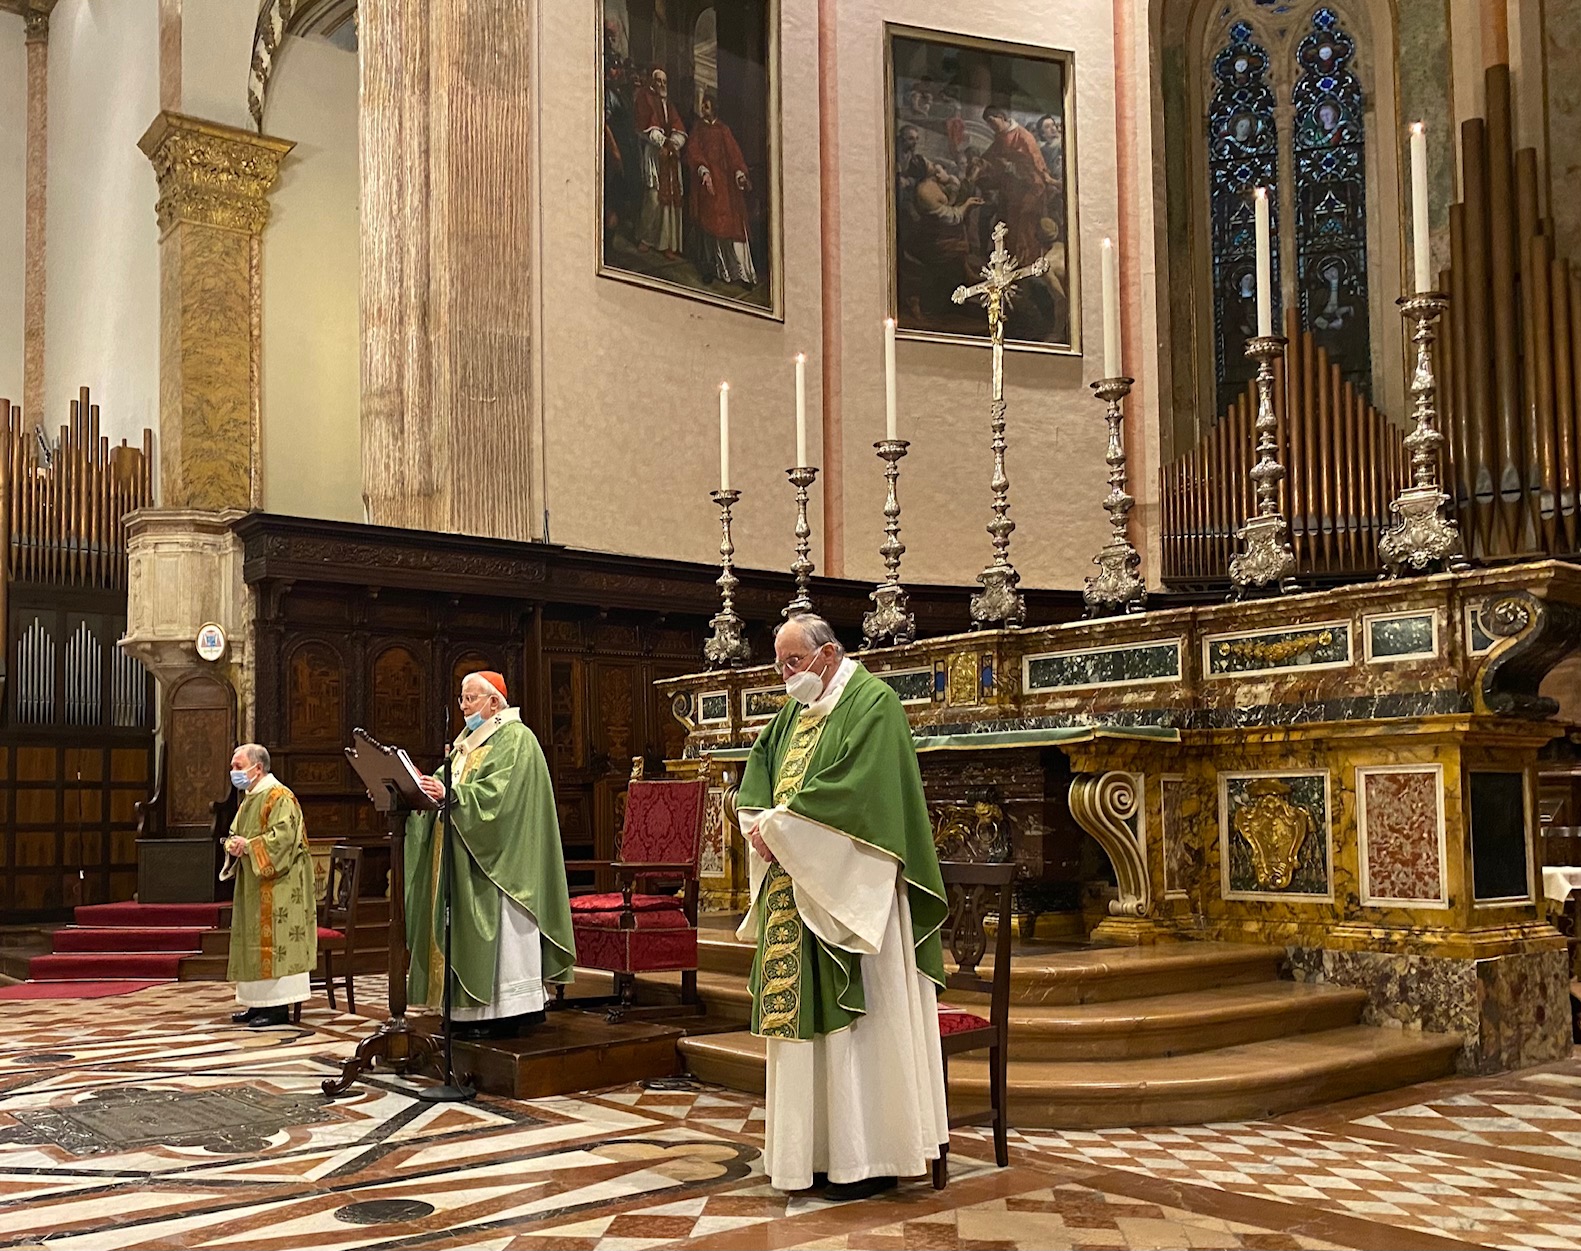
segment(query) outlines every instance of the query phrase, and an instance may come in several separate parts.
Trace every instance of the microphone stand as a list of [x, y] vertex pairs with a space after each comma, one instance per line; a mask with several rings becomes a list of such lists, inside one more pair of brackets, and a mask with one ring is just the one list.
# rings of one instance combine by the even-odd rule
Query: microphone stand
[[453, 752], [447, 758], [444, 768], [445, 795], [437, 818], [441, 839], [441, 894], [443, 902], [443, 955], [445, 970], [442, 1005], [443, 1067], [444, 1083], [436, 1087], [426, 1087], [415, 1092], [415, 1097], [426, 1102], [463, 1102], [476, 1098], [476, 1088], [457, 1082], [453, 1061], [452, 989], [453, 985], [452, 952], [452, 880], [451, 815], [455, 761]]

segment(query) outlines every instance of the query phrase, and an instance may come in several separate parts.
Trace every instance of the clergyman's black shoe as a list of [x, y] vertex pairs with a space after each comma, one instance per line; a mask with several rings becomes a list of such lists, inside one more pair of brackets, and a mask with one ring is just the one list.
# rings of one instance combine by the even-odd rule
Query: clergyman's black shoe
[[831, 1183], [824, 1189], [824, 1197], [829, 1200], [839, 1202], [866, 1199], [895, 1188], [898, 1184], [896, 1176], [872, 1177], [846, 1183]]
[[249, 1024], [258, 1014], [262, 1010], [258, 1008], [248, 1008], [243, 1011], [232, 1014], [230, 1018], [231, 1022], [237, 1024]]
[[285, 1026], [289, 1024], [290, 1008], [284, 1005], [274, 1007], [262, 1008], [257, 1010], [256, 1014], [248, 1023], [249, 1028], [258, 1029]]

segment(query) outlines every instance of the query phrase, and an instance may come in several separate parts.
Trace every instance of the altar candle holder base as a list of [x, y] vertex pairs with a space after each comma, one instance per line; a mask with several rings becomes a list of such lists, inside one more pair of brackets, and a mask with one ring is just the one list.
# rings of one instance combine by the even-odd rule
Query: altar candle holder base
[[813, 467], [796, 467], [786, 471], [789, 480], [796, 489], [797, 517], [795, 531], [797, 556], [790, 569], [796, 580], [797, 593], [782, 611], [782, 617], [788, 618], [798, 613], [811, 613], [814, 606], [810, 596], [810, 578], [815, 566], [811, 558], [811, 528], [808, 519], [809, 493], [819, 471]]
[[909, 610], [909, 596], [900, 583], [901, 558], [906, 549], [899, 537], [901, 508], [898, 498], [899, 461], [908, 453], [909, 441], [897, 439], [885, 439], [874, 444], [878, 456], [886, 462], [885, 473], [887, 485], [886, 503], [884, 507], [886, 540], [879, 550], [885, 562], [888, 577], [868, 596], [876, 606], [863, 617], [864, 650], [878, 645], [887, 637], [897, 646], [912, 642], [915, 638], [915, 617]]
[[1456, 572], [1469, 568], [1457, 522], [1444, 514], [1451, 498], [1441, 489], [1438, 478], [1439, 456], [1444, 438], [1438, 427], [1434, 362], [1435, 323], [1448, 305], [1447, 296], [1435, 291], [1403, 297], [1397, 302], [1407, 320], [1416, 324], [1411, 336], [1416, 345], [1416, 361], [1411, 386], [1415, 427], [1402, 441], [1410, 455], [1412, 482], [1390, 504], [1395, 521], [1379, 539], [1378, 550], [1386, 578], [1448, 570]]
[[1136, 501], [1126, 490], [1126, 457], [1123, 438], [1123, 401], [1134, 383], [1130, 377], [1115, 377], [1094, 382], [1091, 386], [1097, 397], [1105, 403], [1108, 440], [1105, 460], [1109, 467], [1109, 491], [1103, 506], [1109, 514], [1111, 531], [1108, 541], [1093, 560], [1101, 572], [1086, 578], [1083, 596], [1088, 619], [1144, 611], [1148, 592], [1138, 572], [1142, 558], [1128, 537], [1128, 516]]
[[1256, 490], [1256, 512], [1235, 534], [1243, 548], [1232, 557], [1229, 567], [1232, 600], [1239, 600], [1251, 594], [1284, 594], [1300, 589], [1293, 576], [1297, 564], [1288, 537], [1288, 523], [1278, 509], [1278, 483], [1286, 473], [1275, 457], [1278, 420], [1273, 400], [1274, 361], [1284, 354], [1287, 340], [1279, 335], [1255, 336], [1246, 344], [1246, 355], [1257, 361], [1258, 412], [1254, 427], [1258, 460], [1249, 473]]
[[734, 592], [740, 581], [734, 574], [732, 559], [735, 551], [731, 535], [732, 509], [740, 497], [740, 491], [732, 489], [711, 491], [711, 497], [719, 508], [722, 534], [720, 548], [722, 572], [716, 583], [721, 588], [722, 608], [710, 621], [713, 633], [705, 642], [703, 652], [709, 669], [746, 665], [750, 659], [750, 648], [745, 636], [745, 624], [734, 608]]

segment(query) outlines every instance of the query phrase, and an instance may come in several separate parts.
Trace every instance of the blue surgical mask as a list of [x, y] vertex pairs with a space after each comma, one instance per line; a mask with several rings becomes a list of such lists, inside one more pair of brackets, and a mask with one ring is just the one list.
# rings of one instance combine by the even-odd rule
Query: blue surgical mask
[[465, 715], [465, 726], [468, 733], [476, 731], [483, 723], [485, 719], [482, 713], [478, 712], [473, 712]]
[[236, 789], [245, 791], [251, 784], [250, 771], [232, 769], [230, 773], [230, 779], [232, 784]]

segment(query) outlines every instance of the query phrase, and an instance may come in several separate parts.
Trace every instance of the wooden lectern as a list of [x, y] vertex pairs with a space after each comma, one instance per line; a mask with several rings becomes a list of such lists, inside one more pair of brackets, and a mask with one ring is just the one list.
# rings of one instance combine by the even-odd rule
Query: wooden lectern
[[442, 1072], [438, 1045], [432, 1037], [414, 1031], [406, 1019], [408, 950], [406, 941], [404, 856], [405, 816], [408, 811], [437, 809], [440, 805], [421, 790], [407, 761], [397, 749], [380, 744], [359, 727], [353, 731], [353, 746], [346, 749], [346, 757], [365, 786], [377, 810], [388, 817], [390, 845], [389, 974], [388, 1018], [372, 1035], [362, 1041], [343, 1066], [339, 1078], [323, 1080], [322, 1089], [327, 1096], [341, 1095], [364, 1073], [381, 1064], [402, 1075], [414, 1067], [431, 1066]]

